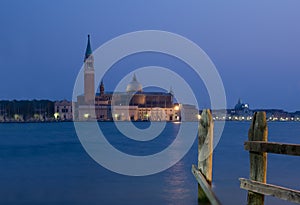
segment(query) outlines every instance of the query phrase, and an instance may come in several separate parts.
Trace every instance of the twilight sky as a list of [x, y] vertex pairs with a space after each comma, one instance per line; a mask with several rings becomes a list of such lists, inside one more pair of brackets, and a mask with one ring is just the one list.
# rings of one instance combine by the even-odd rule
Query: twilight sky
[[[249, 103], [251, 108], [282, 108], [289, 111], [300, 110], [300, 11], [300, 0], [254, 0], [250, 1], [238, 0], [220, 1], [212, 0], [208, 1], [196, 0], [189, 1], [165, 0], [153, 0], [149, 1], [135, 0], [80, 1], [66, 0], [0, 0], [0, 67], [1, 71], [0, 90], [0, 99], [71, 99], [73, 87], [76, 77], [82, 65], [87, 39], [87, 34], [91, 34], [92, 48], [96, 49], [107, 41], [124, 33], [142, 30], [162, 30], [176, 33], [192, 40], [206, 52], [214, 63], [219, 72], [225, 87], [228, 108], [233, 107], [239, 97]], [[151, 64], [167, 65], [176, 71], [184, 73], [184, 66], [176, 60], [172, 63], [168, 57], [146, 55], [121, 62], [118, 67], [122, 72], [112, 69], [111, 75], [103, 79], [107, 90], [112, 90], [115, 85], [112, 76], [116, 79], [123, 73], [130, 72], [136, 66], [145, 66]], [[209, 106], [209, 101], [206, 95], [196, 94], [200, 101], [200, 108]], [[185, 79], [191, 82], [192, 86], [197, 87], [197, 82], [193, 79], [193, 75], [186, 72]]]

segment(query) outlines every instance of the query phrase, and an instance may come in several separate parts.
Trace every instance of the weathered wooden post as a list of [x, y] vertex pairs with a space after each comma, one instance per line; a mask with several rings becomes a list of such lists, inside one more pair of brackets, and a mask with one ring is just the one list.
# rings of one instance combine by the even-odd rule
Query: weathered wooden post
[[[267, 160], [267, 153], [259, 152], [254, 152], [250, 151], [250, 180], [258, 181], [259, 182], [266, 183]], [[267, 141], [268, 131], [266, 119], [266, 113], [264, 112], [256, 112], [253, 117], [252, 123], [249, 130], [248, 135], [248, 140], [251, 141]], [[248, 191], [248, 195], [247, 202], [248, 200], [248, 205], [263, 205], [264, 203], [264, 195]]]
[[[199, 123], [198, 134], [198, 168], [204, 176], [208, 184], [211, 185], [212, 181], [212, 168], [213, 146], [213, 129], [214, 125], [211, 113], [209, 109], [207, 109], [202, 111], [201, 118]], [[209, 202], [209, 201], [206, 195], [198, 183], [198, 201], [201, 202]]]

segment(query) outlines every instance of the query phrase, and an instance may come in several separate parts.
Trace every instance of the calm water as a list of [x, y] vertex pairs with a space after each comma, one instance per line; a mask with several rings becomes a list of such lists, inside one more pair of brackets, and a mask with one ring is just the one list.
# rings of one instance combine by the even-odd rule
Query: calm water
[[[181, 161], [171, 168], [161, 173], [144, 177], [132, 177], [116, 174], [101, 167], [88, 156], [82, 147], [77, 137], [72, 123], [34, 123], [32, 124], [0, 124], [0, 204], [126, 204], [130, 205], [139, 204], [185, 204], [190, 205], [197, 204], [197, 184], [190, 171], [191, 165], [197, 163], [197, 146], [196, 141], [190, 151]], [[220, 142], [215, 150], [214, 159], [213, 186], [217, 195], [223, 204], [246, 204], [246, 191], [240, 189], [238, 178], [243, 177], [248, 178], [249, 172], [248, 153], [243, 150], [243, 143], [247, 138], [247, 133], [250, 122], [228, 122], [226, 126]], [[150, 143], [136, 143], [125, 138], [116, 131], [112, 123], [102, 123], [101, 126], [109, 136], [109, 140], [115, 147], [130, 154], [143, 155], [154, 153], [163, 149], [173, 140], [179, 124], [168, 123], [162, 136]], [[300, 158], [289, 156], [269, 155], [268, 168], [268, 182], [293, 188], [300, 189]], [[300, 123], [289, 122], [285, 123], [269, 123], [269, 141], [300, 143]], [[270, 197], [266, 197], [266, 204], [290, 204]], [[148, 126], [147, 124], [137, 123], [138, 128]]]

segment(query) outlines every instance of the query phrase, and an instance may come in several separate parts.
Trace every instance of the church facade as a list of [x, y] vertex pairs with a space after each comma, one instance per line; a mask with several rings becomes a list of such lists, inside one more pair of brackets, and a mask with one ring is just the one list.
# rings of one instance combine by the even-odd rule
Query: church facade
[[[136, 75], [134, 74], [131, 81], [127, 86], [125, 92], [106, 92], [103, 80], [99, 86], [99, 93], [95, 93], [95, 78], [94, 59], [91, 47], [90, 38], [88, 34], [88, 41], [84, 59], [84, 91], [83, 95], [78, 96], [75, 105], [75, 111], [73, 115], [75, 120], [84, 121], [92, 120], [105, 121], [149, 121], [147, 120], [156, 121], [177, 121], [181, 120], [181, 112], [184, 106], [174, 102], [174, 96], [172, 92], [144, 92], [142, 84], [137, 79]], [[198, 110], [193, 106], [188, 106], [189, 108], [188, 112], [191, 113], [191, 120], [197, 120], [198, 114]]]

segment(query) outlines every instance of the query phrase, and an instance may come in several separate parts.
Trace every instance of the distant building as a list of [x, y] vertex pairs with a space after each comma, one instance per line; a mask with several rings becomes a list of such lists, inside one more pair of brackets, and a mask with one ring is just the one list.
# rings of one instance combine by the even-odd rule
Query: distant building
[[252, 118], [253, 112], [250, 110], [249, 105], [248, 103], [243, 103], [241, 99], [239, 99], [233, 110], [231, 112], [231, 116], [233, 120], [250, 120]]
[[138, 116], [138, 106], [130, 106], [122, 105], [120, 106], [113, 106], [113, 112], [112, 110], [113, 115], [112, 117], [114, 121], [128, 121], [132, 120], [133, 121], [137, 121], [139, 119]]
[[66, 100], [61, 100], [63, 101], [57, 101], [54, 103], [54, 107], [55, 111], [54, 116], [56, 120], [73, 120], [72, 104], [71, 102]]
[[242, 111], [243, 113], [247, 113], [249, 110], [249, 104], [245, 103], [242, 103], [242, 101], [240, 98], [237, 103], [238, 104], [236, 104], [234, 109], [237, 111]]
[[212, 115], [214, 120], [231, 120], [232, 116], [231, 118], [231, 112], [233, 112], [229, 109], [230, 110], [224, 109], [220, 109], [216, 110], [212, 110]]
[[253, 112], [263, 111], [266, 112], [266, 117], [268, 121], [286, 121], [293, 120], [295, 119], [291, 119], [293, 115], [292, 114], [280, 109], [260, 109], [256, 110], [253, 110]]
[[94, 89], [94, 59], [91, 47], [90, 38], [88, 34], [88, 41], [84, 61], [84, 91], [83, 95], [77, 97], [76, 109], [74, 115], [76, 120], [87, 120], [96, 119], [102, 121], [110, 120], [121, 121], [128, 121], [126, 120], [139, 121], [149, 120], [156, 121], [176, 121], [181, 120], [181, 112], [184, 108], [186, 112], [184, 120], [197, 120], [198, 112], [195, 106], [193, 106], [174, 104], [174, 99], [173, 92], [144, 92], [142, 84], [137, 79], [136, 75], [134, 74], [131, 82], [126, 86], [126, 92], [120, 92], [114, 93], [105, 91], [105, 87], [102, 80], [99, 89], [101, 92], [94, 94], [95, 87]]
[[178, 116], [177, 118], [179, 118], [184, 121], [198, 121], [199, 111], [196, 107], [195, 105], [194, 105], [183, 104], [179, 105], [179, 111], [182, 111], [177, 113], [176, 112], [175, 117]]

